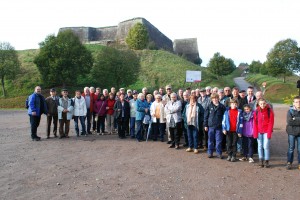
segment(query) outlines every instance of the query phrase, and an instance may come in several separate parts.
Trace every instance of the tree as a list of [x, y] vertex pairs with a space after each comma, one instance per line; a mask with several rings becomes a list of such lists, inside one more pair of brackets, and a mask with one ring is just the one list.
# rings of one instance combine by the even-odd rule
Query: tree
[[213, 58], [211, 58], [208, 64], [208, 70], [214, 74], [218, 76], [217, 77], [230, 74], [232, 72], [233, 72], [236, 67], [232, 59], [228, 59], [223, 56], [218, 52], [214, 54]]
[[20, 62], [19, 62], [17, 53], [14, 48], [10, 43], [6, 42], [0, 42], [0, 74], [3, 96], [6, 97], [5, 83], [4, 81], [5, 79], [9, 80], [13, 80], [20, 69]]
[[300, 70], [300, 50], [296, 41], [291, 39], [287, 39], [285, 40], [279, 41], [270, 51], [267, 55], [267, 58], [266, 65], [268, 69], [270, 75], [274, 76], [278, 76], [279, 75], [283, 76], [283, 82], [285, 82], [286, 75], [287, 76], [288, 76], [293, 72], [299, 72]]
[[35, 57], [34, 62], [37, 66], [40, 72], [45, 85], [50, 86], [54, 86], [62, 84], [64, 87], [69, 84], [73, 85], [77, 83], [77, 78], [81, 75], [85, 75], [89, 73], [91, 68], [93, 64], [93, 60], [91, 52], [87, 50], [85, 46], [81, 43], [79, 39], [71, 30], [66, 30], [68, 31], [59, 32], [57, 36], [51, 35], [46, 37], [45, 41], [40, 43], [40, 50], [39, 54]]
[[264, 66], [263, 65], [260, 61], [255, 61], [253, 60], [249, 66], [249, 69], [251, 73], [260, 73], [260, 69]]
[[149, 40], [148, 32], [146, 27], [141, 23], [136, 23], [129, 31], [127, 36], [126, 38], [126, 42], [128, 46], [132, 49], [136, 50], [140, 50], [144, 49], [148, 46]]
[[95, 63], [91, 70], [91, 76], [94, 82], [101, 87], [114, 86], [118, 88], [122, 86], [126, 86], [135, 83], [139, 72], [140, 66], [138, 58], [133, 51], [127, 50], [118, 50], [114, 48], [108, 47], [101, 50], [96, 56]]

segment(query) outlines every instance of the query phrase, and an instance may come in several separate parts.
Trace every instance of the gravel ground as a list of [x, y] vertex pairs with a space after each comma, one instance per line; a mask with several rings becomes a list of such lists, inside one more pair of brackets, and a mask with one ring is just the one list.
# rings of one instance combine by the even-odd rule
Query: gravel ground
[[[203, 151], [196, 155], [186, 152], [183, 148], [179, 150], [169, 149], [167, 143], [157, 142], [143, 142], [139, 143], [132, 139], [119, 140], [116, 135], [107, 135], [101, 136], [95, 135], [77, 138], [74, 133], [74, 122], [71, 123], [71, 137], [67, 139], [46, 139], [45, 128], [46, 117], [42, 117], [41, 124], [37, 133], [42, 137], [42, 141], [34, 142], [30, 140], [29, 127], [29, 121], [26, 111], [0, 111], [0, 144], [0, 195], [1, 199], [114, 199], [260, 199], [299, 199], [300, 172], [295, 165], [293, 170], [285, 170], [287, 143], [287, 136], [285, 132], [285, 118], [288, 107], [281, 105], [275, 105], [275, 125], [273, 137], [271, 141], [271, 169], [258, 168], [257, 163], [251, 164], [247, 162], [237, 162], [233, 163], [215, 158], [209, 159]], [[257, 155], [254, 159], [257, 161]]]

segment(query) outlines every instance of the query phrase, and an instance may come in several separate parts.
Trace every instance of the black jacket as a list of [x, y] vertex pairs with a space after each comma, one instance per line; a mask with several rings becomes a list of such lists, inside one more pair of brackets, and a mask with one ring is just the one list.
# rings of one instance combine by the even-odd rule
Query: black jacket
[[287, 123], [286, 130], [287, 134], [293, 135], [296, 136], [300, 136], [300, 111], [295, 110], [294, 108], [290, 108], [287, 113]]
[[209, 127], [221, 129], [222, 127], [222, 122], [223, 116], [226, 110], [226, 108], [223, 104], [219, 103], [219, 104], [217, 107], [211, 102], [208, 106], [206, 110], [205, 109], [204, 118], [204, 127]]
[[[115, 110], [114, 114], [115, 118], [120, 119], [122, 118], [123, 113], [122, 104], [120, 100], [117, 100], [114, 106], [114, 112]], [[128, 102], [124, 100], [124, 116], [125, 120], [129, 120], [130, 116], [130, 106]]]

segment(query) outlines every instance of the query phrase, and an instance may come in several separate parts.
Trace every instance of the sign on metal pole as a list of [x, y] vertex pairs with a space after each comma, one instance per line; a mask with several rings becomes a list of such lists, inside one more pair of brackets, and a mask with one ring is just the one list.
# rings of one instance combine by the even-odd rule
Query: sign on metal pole
[[186, 71], [186, 82], [194, 83], [201, 82], [201, 71]]

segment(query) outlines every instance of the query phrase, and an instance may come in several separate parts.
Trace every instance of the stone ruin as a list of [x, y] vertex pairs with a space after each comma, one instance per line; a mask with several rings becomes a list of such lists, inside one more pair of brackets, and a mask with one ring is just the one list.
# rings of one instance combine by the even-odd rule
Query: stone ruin
[[91, 27], [64, 27], [59, 29], [59, 31], [72, 30], [79, 38], [82, 43], [86, 43], [106, 45], [117, 42], [122, 44], [126, 44], [125, 40], [130, 29], [137, 23], [141, 23], [147, 28], [150, 42], [154, 44], [157, 49], [163, 49], [169, 51], [178, 55], [196, 64], [201, 64], [201, 60], [199, 56], [198, 47], [196, 38], [182, 39], [175, 39], [174, 42], [162, 33], [154, 26], [144, 18], [135, 18], [121, 22], [117, 26], [101, 27], [97, 28]]

